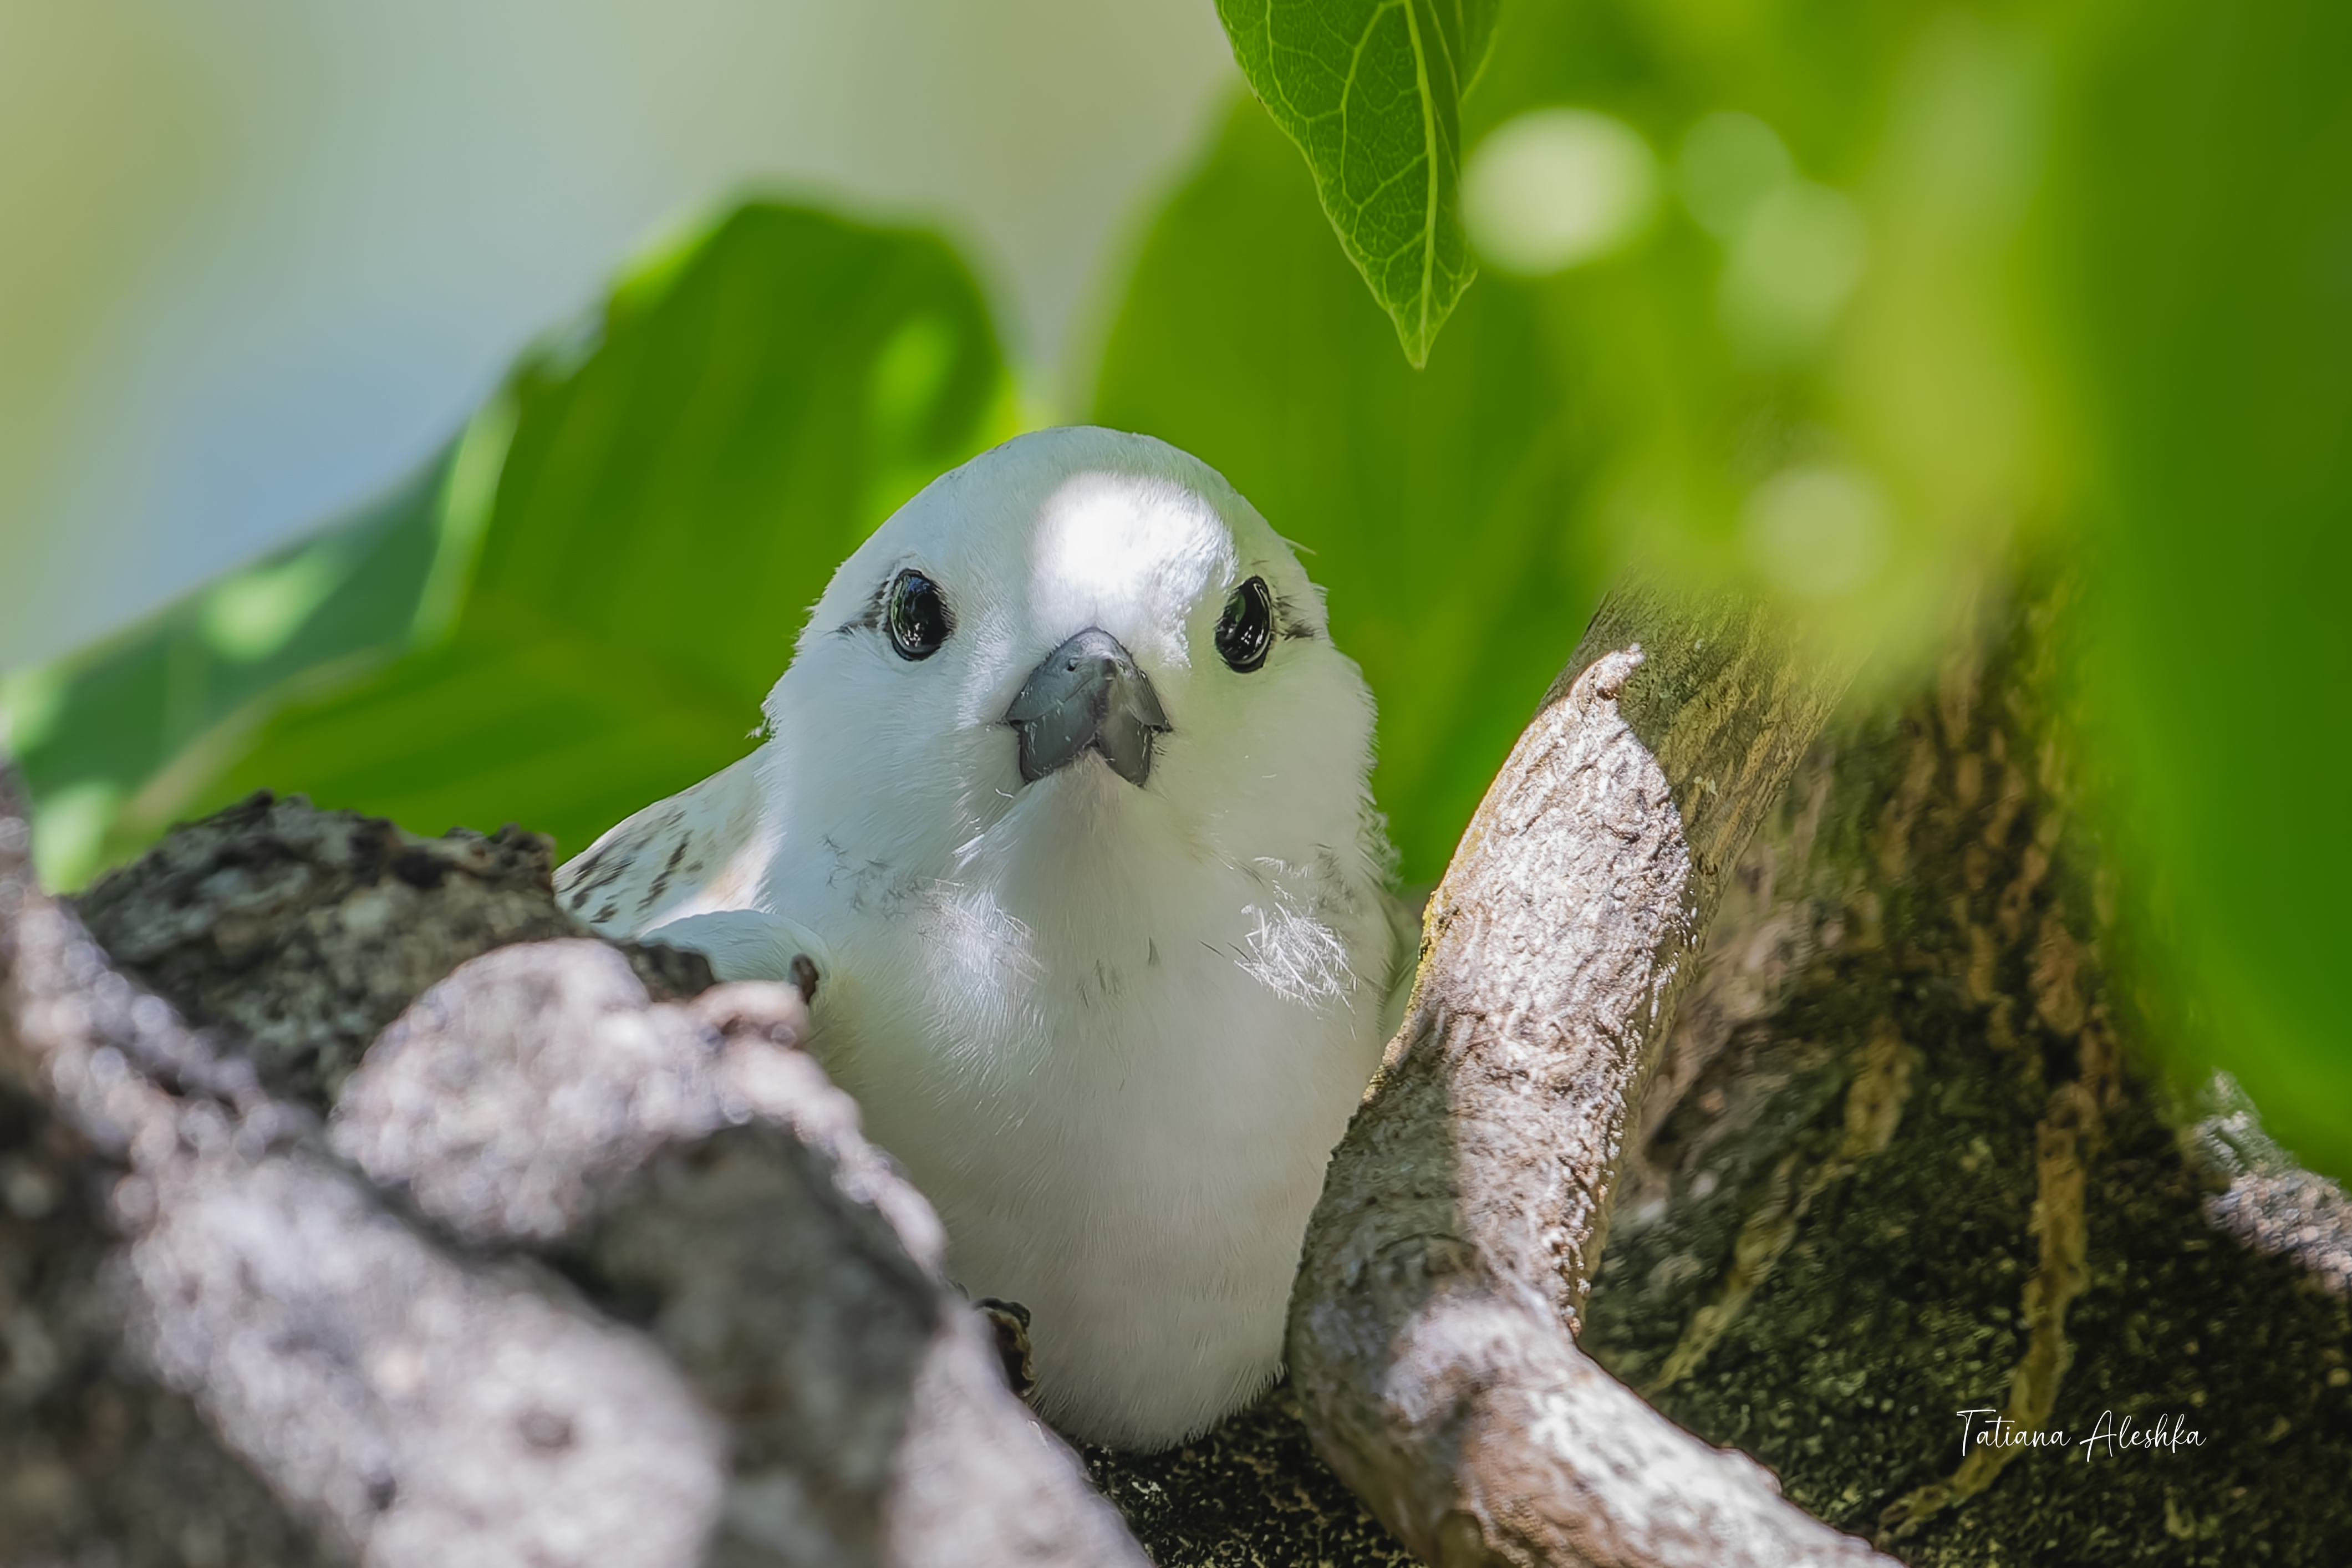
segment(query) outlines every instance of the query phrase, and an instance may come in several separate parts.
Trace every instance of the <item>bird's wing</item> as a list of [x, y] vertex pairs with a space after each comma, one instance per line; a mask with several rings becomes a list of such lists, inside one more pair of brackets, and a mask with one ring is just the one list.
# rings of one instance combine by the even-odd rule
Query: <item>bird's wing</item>
[[616, 939], [634, 938], [685, 914], [751, 907], [756, 901], [774, 843], [762, 827], [760, 791], [753, 769], [756, 752], [680, 793], [646, 807], [607, 831], [592, 847], [557, 870], [555, 884], [561, 907], [602, 935]]

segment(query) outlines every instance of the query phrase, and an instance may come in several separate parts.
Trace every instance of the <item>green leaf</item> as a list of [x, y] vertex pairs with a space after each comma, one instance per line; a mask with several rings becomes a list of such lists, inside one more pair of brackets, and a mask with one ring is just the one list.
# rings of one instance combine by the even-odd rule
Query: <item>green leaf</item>
[[1330, 247], [1297, 160], [1255, 102], [1238, 105], [1206, 166], [1177, 194], [1148, 238], [1108, 342], [1091, 415], [1099, 424], [1152, 433], [1192, 451], [1224, 473], [1285, 536], [1303, 545], [1309, 572], [1327, 591], [1335, 643], [1362, 666], [1380, 702], [1380, 749], [1374, 784], [1411, 880], [1433, 879], [1548, 683], [1571, 650], [1594, 601], [1598, 573], [1569, 525], [1593, 444], [1570, 426], [1570, 405], [1528, 289], [1501, 279], [1463, 304], [1445, 356], [1420, 374], [1399, 363], [1386, 325]]
[[1248, 82], [1312, 169], [1318, 195], [1345, 250], [1393, 323], [1408, 361], [1424, 365], [1437, 334], [1475, 274], [1459, 212], [1461, 96], [1476, 75], [1491, 40], [1501, 0], [1218, 0], [1218, 13]]
[[[626, 274], [590, 331], [530, 354], [457, 444], [373, 526], [408, 552], [383, 563], [361, 549], [377, 537], [354, 524], [289, 552], [332, 551], [371, 591], [369, 620], [329, 626], [347, 645], [369, 629], [370, 667], [317, 690], [320, 667], [289, 640], [234, 722], [164, 721], [190, 627], [268, 629], [268, 595], [317, 594], [305, 578], [242, 591], [245, 620], [220, 620], [225, 584], [174, 610], [78, 675], [29, 760], [47, 795], [93, 783], [140, 806], [115, 822], [108, 849], [119, 857], [169, 821], [264, 786], [388, 816], [420, 832], [520, 821], [575, 850], [621, 816], [740, 757], [810, 606], [839, 561], [919, 485], [1009, 431], [1010, 387], [986, 308], [961, 260], [929, 234], [862, 226], [814, 211], [751, 205], [662, 247]], [[331, 622], [331, 596], [300, 625]]]

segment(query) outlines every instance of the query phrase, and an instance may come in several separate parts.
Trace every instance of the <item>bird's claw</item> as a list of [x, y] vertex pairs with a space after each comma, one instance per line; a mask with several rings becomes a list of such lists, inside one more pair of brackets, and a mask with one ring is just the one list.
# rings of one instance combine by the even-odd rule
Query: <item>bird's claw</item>
[[1029, 1336], [1031, 1314], [1026, 1306], [992, 1298], [980, 1300], [973, 1304], [992, 1327], [997, 1347], [1008, 1382], [1015, 1394], [1025, 1399], [1035, 1386]]

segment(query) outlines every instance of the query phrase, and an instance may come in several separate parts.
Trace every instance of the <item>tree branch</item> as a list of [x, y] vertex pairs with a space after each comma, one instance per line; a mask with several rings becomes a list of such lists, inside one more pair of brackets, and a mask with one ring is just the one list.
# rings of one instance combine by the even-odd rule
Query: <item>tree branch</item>
[[1664, 1419], [1587, 1358], [1572, 1338], [1599, 1253], [1626, 1125], [1732, 864], [1843, 692], [1851, 666], [1804, 651], [1758, 606], [1633, 586], [1610, 597], [1482, 804], [1426, 913], [1422, 960], [1405, 1024], [1336, 1155], [1310, 1228], [1290, 1317], [1290, 1366], [1318, 1449], [1417, 1554], [1436, 1564], [1590, 1564], [1596, 1568], [1882, 1563], [1887, 1560], [1783, 1502], [1769, 1474], [1742, 1455], [1709, 1447]]

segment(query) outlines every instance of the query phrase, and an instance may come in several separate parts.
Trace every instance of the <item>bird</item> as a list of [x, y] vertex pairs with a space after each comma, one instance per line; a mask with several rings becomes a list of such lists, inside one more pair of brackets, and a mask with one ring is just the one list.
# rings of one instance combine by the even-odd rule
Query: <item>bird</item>
[[1076, 1439], [1137, 1451], [1195, 1436], [1263, 1392], [1279, 1373], [1287, 1298], [1327, 1162], [1375, 1069], [1419, 931], [1395, 894], [1396, 858], [1370, 789], [1375, 704], [1358, 666], [1332, 644], [1323, 596], [1287, 542], [1208, 464], [1152, 437], [1076, 426], [1024, 434], [936, 479], [878, 527], [832, 575], [763, 706], [765, 740], [741, 761], [616, 825], [559, 871], [562, 905], [600, 934], [699, 950], [720, 980], [800, 979], [811, 994], [809, 1048], [941, 1216], [949, 1275], [970, 1296], [1025, 1309], [1037, 1415]]

